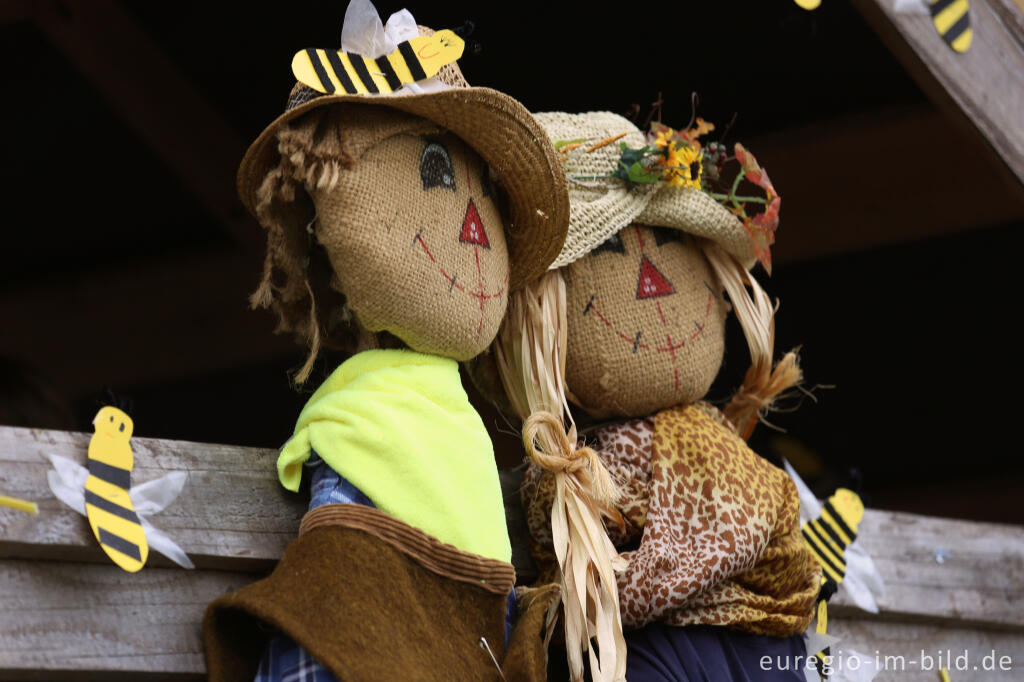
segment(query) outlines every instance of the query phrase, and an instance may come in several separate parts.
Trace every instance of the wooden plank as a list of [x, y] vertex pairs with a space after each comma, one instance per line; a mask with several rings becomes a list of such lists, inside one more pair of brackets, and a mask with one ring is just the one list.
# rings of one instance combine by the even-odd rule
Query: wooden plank
[[[977, 523], [874, 510], [868, 510], [860, 528], [860, 541], [875, 561], [886, 584], [886, 595], [880, 602], [883, 618], [958, 623], [1005, 629], [1024, 629], [1024, 528], [999, 524]], [[276, 481], [273, 450], [135, 438], [131, 441], [136, 458], [135, 482], [146, 481], [172, 470], [188, 470], [191, 476], [180, 498], [165, 511], [153, 517], [153, 523], [174, 538], [199, 566], [256, 572], [267, 570], [295, 535], [305, 506], [305, 496], [285, 492]], [[39, 517], [0, 508], [0, 556], [8, 557], [105, 562], [84, 518], [64, 507], [50, 492], [45, 479], [49, 463], [42, 455], [49, 452], [85, 462], [89, 434], [0, 427], [0, 492], [39, 502]], [[501, 474], [508, 520], [521, 578], [536, 574], [525, 549], [526, 528], [518, 504], [519, 472], [509, 471]], [[850, 614], [852, 607], [840, 595], [834, 605], [837, 614]], [[160, 556], [154, 556], [155, 565], [168, 565]]]
[[1014, 8], [1002, 0], [970, 2], [970, 20], [974, 36], [968, 53], [960, 54], [950, 49], [938, 35], [928, 14], [896, 13], [892, 0], [857, 0], [856, 4], [884, 41], [927, 94], [949, 113], [958, 110], [980, 136], [1016, 179], [1018, 185], [1024, 182], [1024, 93], [1024, 51], [1012, 18]]
[[[287, 545], [296, 535], [308, 498], [285, 491], [276, 480], [276, 452], [272, 450], [133, 437], [131, 442], [135, 458], [133, 483], [142, 483], [174, 470], [189, 472], [189, 479], [181, 495], [168, 508], [150, 520], [186, 550], [197, 566], [258, 572], [267, 570], [280, 556]], [[36, 517], [0, 507], [0, 557], [108, 562], [91, 533], [87, 520], [56, 499], [49, 489], [45, 473], [52, 468], [44, 454], [57, 454], [85, 464], [90, 434], [5, 427], [0, 427], [0, 492], [39, 503], [40, 512]], [[153, 553], [150, 560], [153, 565], [172, 565], [163, 556]]]
[[[873, 510], [867, 510], [859, 530], [859, 541], [874, 560], [885, 583], [886, 594], [879, 604], [882, 613], [890, 618], [925, 619], [1000, 628], [1024, 628], [1024, 528], [994, 523], [978, 523]], [[837, 613], [850, 613], [843, 606], [851, 608], [840, 592], [836, 599]]]
[[129, 679], [201, 679], [206, 672], [201, 633], [201, 619], [208, 603], [218, 596], [254, 581], [253, 575], [216, 571], [187, 571], [148, 567], [136, 574], [128, 574], [111, 565], [46, 562], [7, 559], [0, 561], [0, 679], [112, 679], [117, 672]]
[[1015, 194], [1001, 181], [998, 165], [972, 135], [967, 134], [934, 109], [917, 107], [882, 110], [828, 121], [750, 140], [748, 145], [767, 170], [783, 198], [779, 238], [773, 250], [773, 258], [779, 265], [907, 242], [965, 230], [996, 226], [1024, 220], [1024, 189]]
[[841, 638], [835, 649], [832, 664], [838, 671], [842, 665], [850, 666], [851, 657], [845, 652], [852, 650], [864, 655], [881, 670], [874, 682], [939, 682], [937, 671], [941, 654], [943, 666], [948, 668], [951, 681], [980, 680], [987, 682], [1007, 682], [1021, 680], [1024, 669], [1024, 637], [1021, 633], [969, 628], [962, 626], [945, 626], [910, 623], [872, 621], [855, 618], [830, 619], [831, 634]]

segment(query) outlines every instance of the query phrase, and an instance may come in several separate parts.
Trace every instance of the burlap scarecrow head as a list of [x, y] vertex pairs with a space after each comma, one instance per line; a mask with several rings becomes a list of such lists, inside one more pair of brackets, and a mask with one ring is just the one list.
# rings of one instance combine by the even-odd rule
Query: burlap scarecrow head
[[[648, 141], [633, 123], [612, 113], [600, 112], [576, 115], [559, 113], [537, 115], [552, 140], [587, 140], [582, 148], [568, 150], [562, 164], [570, 180], [571, 218], [566, 245], [554, 264], [562, 266], [567, 298], [567, 325], [566, 384], [580, 406], [595, 415], [641, 416], [672, 405], [690, 403], [703, 397], [720, 369], [724, 348], [724, 323], [728, 308], [720, 280], [709, 263], [704, 247], [719, 249], [720, 261], [749, 266], [754, 262], [754, 249], [743, 223], [699, 187], [636, 183], [610, 176], [619, 167], [623, 144], [632, 149], [644, 148]], [[594, 141], [615, 138], [617, 143], [591, 149]]]
[[[748, 427], [775, 394], [799, 379], [794, 356], [788, 358], [782, 374], [772, 373], [773, 305], [749, 271], [759, 261], [768, 268], [780, 200], [763, 170], [741, 145], [736, 145], [736, 177], [714, 177], [732, 188], [724, 200], [708, 192], [705, 173], [723, 173], [726, 155], [716, 142], [704, 150], [696, 137], [714, 128], [698, 119], [698, 126], [679, 133], [661, 125], [658, 135], [644, 135], [631, 121], [610, 112], [580, 114], [544, 113], [535, 115], [558, 150], [569, 187], [570, 223], [565, 243], [548, 276], [560, 279], [565, 299], [554, 307], [565, 309], [564, 379], [567, 397], [593, 416], [643, 416], [673, 405], [687, 404], [704, 397], [720, 369], [724, 350], [724, 323], [730, 307], [736, 311], [751, 352], [751, 369], [733, 402], [744, 407], [728, 413]], [[760, 212], [752, 214], [733, 200], [738, 186], [760, 185], [764, 203]], [[502, 337], [516, 338], [514, 328]]]
[[[388, 47], [365, 47], [382, 54], [311, 50], [297, 53], [293, 71], [301, 60], [313, 85], [330, 92], [323, 94], [300, 82], [293, 89], [287, 111], [263, 131], [244, 157], [238, 174], [239, 193], [244, 203], [269, 232], [264, 277], [253, 303], [275, 308], [283, 331], [292, 331], [312, 345], [344, 346], [353, 316], [361, 329], [392, 334], [414, 350], [465, 360], [484, 350], [497, 332], [510, 292], [543, 273], [562, 247], [569, 208], [563, 172], [543, 130], [519, 102], [492, 89], [468, 86], [456, 64], [447, 64], [435, 77], [400, 86], [394, 93], [383, 94], [396, 72], [407, 79], [420, 65], [403, 36], [432, 36], [434, 31], [416, 26], [406, 11], [403, 21], [388, 20]], [[379, 86], [377, 94], [343, 92], [355, 82], [358, 90]], [[418, 52], [423, 58], [432, 54], [430, 45]]]

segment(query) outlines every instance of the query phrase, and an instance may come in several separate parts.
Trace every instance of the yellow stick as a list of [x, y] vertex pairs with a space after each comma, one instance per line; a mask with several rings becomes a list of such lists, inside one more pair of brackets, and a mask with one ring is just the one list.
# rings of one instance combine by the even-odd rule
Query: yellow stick
[[38, 507], [36, 503], [15, 498], [2, 495], [0, 495], [0, 507], [8, 507], [20, 511], [35, 515], [38, 515]]
[[950, 682], [950, 677], [949, 677], [947, 669], [943, 668], [939, 670], [940, 678], [942, 682]]

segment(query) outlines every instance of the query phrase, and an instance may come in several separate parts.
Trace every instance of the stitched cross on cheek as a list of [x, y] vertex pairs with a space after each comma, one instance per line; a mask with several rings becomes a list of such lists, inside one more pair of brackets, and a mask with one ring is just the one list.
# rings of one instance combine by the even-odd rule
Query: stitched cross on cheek
[[459, 237], [460, 242], [481, 246], [490, 250], [490, 244], [482, 221], [472, 199], [468, 201], [467, 208]]

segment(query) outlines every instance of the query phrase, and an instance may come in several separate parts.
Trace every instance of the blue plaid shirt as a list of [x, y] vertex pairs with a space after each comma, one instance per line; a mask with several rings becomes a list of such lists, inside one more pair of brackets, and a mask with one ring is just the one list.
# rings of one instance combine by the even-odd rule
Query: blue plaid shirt
[[[338, 682], [334, 675], [312, 658], [305, 649], [283, 634], [277, 633], [271, 637], [253, 682]], [[372, 501], [359, 489], [332, 469], [313, 451], [305, 466], [311, 470], [311, 497], [309, 509], [332, 503], [357, 504], [376, 508]], [[516, 616], [516, 603], [514, 590], [509, 594], [506, 612], [505, 639], [506, 648]]]

